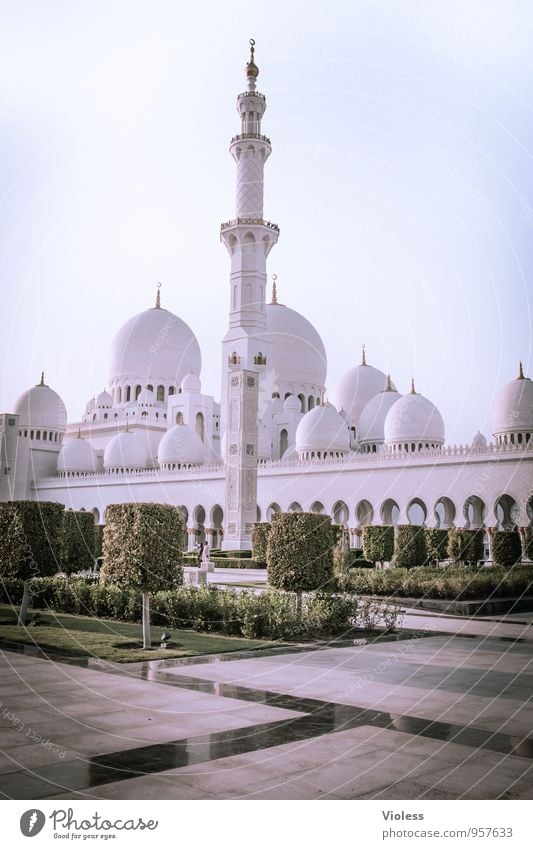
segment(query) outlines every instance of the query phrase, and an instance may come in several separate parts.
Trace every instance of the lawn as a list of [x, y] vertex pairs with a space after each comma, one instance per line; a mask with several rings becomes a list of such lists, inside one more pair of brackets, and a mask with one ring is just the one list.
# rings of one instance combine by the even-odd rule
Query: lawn
[[161, 626], [151, 628], [151, 637], [154, 648], [148, 652], [142, 649], [141, 625], [67, 614], [59, 614], [29, 609], [27, 621], [31, 621], [34, 616], [38, 616], [38, 624], [22, 627], [16, 625], [17, 611], [5, 604], [0, 604], [0, 644], [5, 641], [37, 646], [43, 650], [52, 649], [66, 655], [76, 657], [95, 657], [120, 663], [222, 653], [267, 648], [277, 644], [261, 640], [251, 640], [214, 634], [199, 633], [195, 631], [172, 629], [167, 649], [159, 649], [160, 637], [164, 630]]

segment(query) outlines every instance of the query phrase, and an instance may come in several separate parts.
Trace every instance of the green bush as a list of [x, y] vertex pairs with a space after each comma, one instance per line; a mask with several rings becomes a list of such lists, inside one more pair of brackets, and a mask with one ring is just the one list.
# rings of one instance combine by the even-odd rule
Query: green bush
[[275, 588], [298, 592], [325, 588], [333, 579], [333, 558], [334, 536], [330, 518], [324, 515], [304, 512], [296, 513], [276, 513], [272, 520], [267, 549], [268, 577], [270, 584]]
[[180, 565], [181, 555], [181, 542], [183, 535], [181, 515], [177, 509], [169, 505], [145, 503], [110, 504], [107, 509], [103, 548], [103, 562], [101, 573], [103, 583], [119, 583], [142, 592], [155, 592], [181, 584], [183, 580], [183, 571]]
[[424, 532], [427, 555], [427, 561], [437, 563], [447, 558], [448, 554], [448, 530], [444, 528], [424, 528]]
[[254, 559], [250, 558], [246, 559], [223, 557], [210, 557], [210, 560], [214, 563], [216, 568], [226, 568], [249, 569], [262, 569], [266, 568], [266, 563], [259, 563]]
[[93, 568], [95, 561], [95, 525], [93, 513], [84, 511], [70, 511], [63, 512], [62, 546], [61, 551], [61, 569], [68, 574]]
[[363, 549], [365, 558], [374, 563], [378, 562], [382, 564], [392, 560], [394, 551], [394, 526], [379, 525], [368, 525], [363, 528]]
[[523, 540], [523, 557], [529, 560], [533, 560], [533, 531], [531, 528], [527, 528], [524, 535]]
[[448, 555], [453, 561], [456, 564], [461, 562], [475, 564], [484, 557], [483, 531], [479, 529], [453, 528], [448, 531]]
[[252, 549], [254, 559], [260, 564], [266, 566], [267, 562], [267, 552], [268, 536], [270, 531], [271, 525], [270, 523], [255, 523], [252, 532]]
[[16, 577], [24, 581], [37, 577], [51, 575], [60, 569], [64, 506], [53, 502], [14, 501], [0, 504], [0, 575], [6, 577]]
[[519, 531], [495, 531], [492, 536], [492, 554], [493, 560], [497, 565], [504, 566], [511, 566], [521, 561], [522, 549]]
[[395, 543], [393, 561], [395, 568], [411, 568], [423, 565], [427, 559], [427, 553], [425, 541], [424, 527], [415, 525], [397, 525], [395, 529]]
[[103, 546], [103, 537], [104, 527], [103, 525], [95, 524], [94, 526], [95, 548], [95, 558], [102, 558]]

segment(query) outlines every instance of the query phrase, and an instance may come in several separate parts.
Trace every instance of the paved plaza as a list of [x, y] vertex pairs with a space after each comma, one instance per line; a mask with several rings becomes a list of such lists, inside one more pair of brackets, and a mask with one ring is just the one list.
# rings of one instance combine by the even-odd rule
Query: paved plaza
[[530, 799], [533, 795], [533, 614], [469, 620], [410, 612], [403, 623], [411, 629], [398, 639], [381, 639], [368, 644], [295, 651], [280, 649], [271, 652], [115, 666], [97, 661], [63, 662], [25, 653], [5, 651], [0, 656], [0, 792], [4, 798], [189, 799], [380, 799]]

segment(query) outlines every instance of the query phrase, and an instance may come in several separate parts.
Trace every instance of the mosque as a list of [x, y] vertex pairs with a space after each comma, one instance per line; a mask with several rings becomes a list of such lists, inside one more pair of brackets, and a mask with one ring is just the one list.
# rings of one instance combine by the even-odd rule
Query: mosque
[[527, 528], [533, 521], [533, 384], [520, 367], [517, 376], [499, 390], [492, 410], [492, 440], [478, 432], [468, 446], [446, 446], [443, 416], [431, 401], [416, 390], [414, 381], [404, 395], [387, 375], [369, 362], [366, 353], [326, 392], [327, 355], [319, 333], [303, 315], [278, 300], [275, 274], [267, 304], [267, 257], [279, 238], [279, 228], [263, 214], [263, 172], [272, 144], [261, 128], [267, 100], [256, 88], [258, 73], [252, 40], [246, 71], [247, 88], [236, 99], [242, 127], [229, 146], [236, 165], [236, 216], [221, 225], [221, 239], [230, 256], [229, 325], [222, 342], [220, 401], [202, 392], [200, 346], [190, 326], [163, 306], [158, 288], [154, 306], [128, 319], [113, 338], [107, 389], [90, 398], [79, 420], [68, 422], [64, 401], [42, 378], [20, 396], [13, 411], [0, 415], [0, 500], [27, 499], [59, 502], [72, 509], [92, 511], [98, 523], [103, 523], [109, 503], [153, 501], [178, 505], [185, 521], [184, 550], [193, 550], [199, 540], [232, 549], [249, 548], [253, 521], [268, 521], [275, 512], [307, 510], [327, 514], [344, 527], [351, 547], [360, 546], [362, 529], [367, 524], [424, 524], [428, 526], [484, 528], [490, 558], [490, 528]]

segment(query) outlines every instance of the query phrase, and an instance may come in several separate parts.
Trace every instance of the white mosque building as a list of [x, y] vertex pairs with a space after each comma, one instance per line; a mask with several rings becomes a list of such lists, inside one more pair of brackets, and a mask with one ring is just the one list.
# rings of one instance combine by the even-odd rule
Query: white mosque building
[[[279, 229], [263, 215], [263, 170], [272, 145], [260, 128], [267, 101], [255, 88], [258, 74], [253, 47], [246, 69], [247, 89], [236, 98], [242, 131], [231, 140], [230, 151], [237, 165], [236, 217], [221, 225], [221, 238], [231, 258], [229, 327], [222, 343], [220, 402], [201, 391], [201, 350], [191, 327], [162, 305], [158, 288], [155, 306], [128, 319], [117, 333], [111, 347], [108, 387], [90, 399], [80, 419], [69, 423], [64, 403], [42, 376], [39, 383], [22, 394], [12, 412], [0, 415], [0, 500], [29, 499], [61, 502], [68, 508], [91, 511], [102, 524], [109, 503], [154, 501], [179, 506], [187, 529], [183, 547], [191, 551], [200, 539], [229, 548], [249, 548], [252, 521], [267, 521], [278, 511], [308, 510], [327, 514], [344, 527], [352, 547], [358, 547], [365, 524], [425, 524], [430, 527], [525, 528], [533, 523], [533, 381], [520, 372], [498, 393], [492, 412], [492, 440], [477, 432], [469, 446], [446, 446], [444, 420], [435, 405], [412, 387], [403, 395], [388, 376], [363, 358], [336, 381], [325, 402], [327, 355], [319, 333], [304, 316], [278, 301], [274, 274], [270, 304], [267, 300], [267, 257], [279, 238]], [[238, 393], [240, 384], [252, 393], [248, 399]]]

